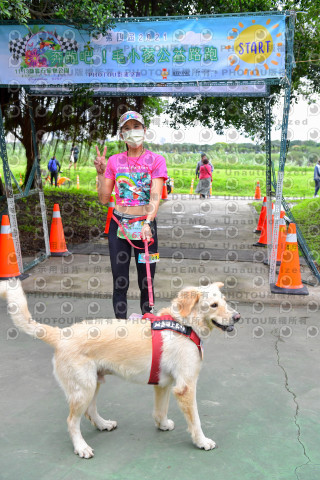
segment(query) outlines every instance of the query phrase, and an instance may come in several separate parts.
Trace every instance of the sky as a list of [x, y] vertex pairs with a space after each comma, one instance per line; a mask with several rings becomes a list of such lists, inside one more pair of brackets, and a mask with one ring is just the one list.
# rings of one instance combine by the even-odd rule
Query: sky
[[[178, 143], [213, 144], [218, 142], [235, 143], [246, 143], [251, 142], [251, 139], [241, 135], [233, 128], [228, 130], [222, 135], [215, 134], [214, 130], [197, 126], [190, 128], [175, 130], [166, 126], [164, 122], [166, 116], [162, 116], [161, 124], [151, 125], [147, 135], [147, 141], [154, 143]], [[307, 101], [300, 97], [298, 103], [291, 106], [290, 110], [288, 130], [288, 139], [292, 141], [297, 140], [313, 140], [320, 143], [320, 97], [315, 104], [308, 105]], [[281, 134], [282, 114], [283, 102], [279, 106], [274, 109], [278, 123], [272, 128], [271, 137], [272, 140], [281, 140]]]

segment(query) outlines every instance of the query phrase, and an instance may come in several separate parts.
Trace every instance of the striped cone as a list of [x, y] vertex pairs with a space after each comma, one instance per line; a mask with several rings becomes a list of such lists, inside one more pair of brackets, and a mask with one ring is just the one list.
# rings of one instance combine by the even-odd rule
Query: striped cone
[[190, 191], [190, 195], [193, 194], [194, 182], [194, 178], [192, 178], [191, 183]]
[[79, 184], [79, 175], [77, 175], [77, 187], [76, 187], [78, 190], [80, 185]]
[[271, 292], [274, 293], [298, 295], [308, 295], [309, 293], [307, 287], [302, 284], [300, 268], [299, 256], [296, 229], [296, 225], [293, 223], [289, 223], [288, 232], [286, 238], [286, 242], [285, 249], [283, 253], [277, 283], [270, 285]]
[[261, 197], [261, 192], [260, 185], [259, 181], [257, 181], [257, 185], [256, 187], [254, 199], [259, 199], [260, 201]]
[[28, 274], [21, 274], [19, 268], [18, 264], [13, 240], [11, 230], [9, 219], [9, 215], [3, 215], [2, 217], [0, 233], [0, 280], [6, 280], [10, 278], [19, 278], [22, 280], [30, 275]]
[[108, 205], [108, 209], [106, 222], [104, 234], [103, 232], [100, 237], [103, 238], [108, 237], [108, 236], [110, 225], [111, 220], [115, 206], [115, 196], [113, 195], [111, 195], [110, 200]]
[[174, 192], [174, 180], [175, 179], [171, 178], [171, 194], [175, 193]]
[[67, 250], [61, 216], [59, 206], [59, 204], [54, 204], [53, 210], [53, 214], [50, 233], [50, 240], [49, 238], [51, 256], [57, 257], [58, 256], [68, 256], [72, 254]]
[[254, 233], [261, 233], [262, 227], [267, 214], [267, 197], [264, 197], [263, 200], [262, 207], [259, 218], [256, 230], [254, 230]]
[[[285, 211], [281, 211], [280, 214], [279, 232], [278, 237], [278, 244], [277, 253], [276, 264], [278, 267], [281, 263], [283, 253], [285, 249], [286, 242], [287, 230], [286, 223], [284, 219], [285, 213]], [[263, 263], [267, 265], [269, 264], [269, 262], [268, 257]]]

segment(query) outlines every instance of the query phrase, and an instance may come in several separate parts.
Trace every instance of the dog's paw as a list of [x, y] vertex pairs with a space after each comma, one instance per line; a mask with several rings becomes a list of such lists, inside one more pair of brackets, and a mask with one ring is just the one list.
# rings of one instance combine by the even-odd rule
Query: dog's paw
[[111, 431], [117, 428], [117, 423], [116, 421], [100, 419], [98, 423], [96, 420], [95, 424], [98, 429], [102, 431], [104, 430]]
[[215, 448], [216, 447], [216, 443], [211, 439], [204, 437], [202, 440], [196, 443], [197, 447], [201, 449], [207, 450], [211, 450]]
[[169, 419], [167, 419], [166, 422], [161, 423], [157, 425], [160, 430], [165, 431], [170, 431], [174, 429], [175, 425], [173, 421]]
[[94, 451], [89, 445], [85, 444], [78, 447], [75, 447], [74, 452], [75, 454], [79, 455], [80, 458], [84, 458], [88, 459], [93, 457], [94, 455]]

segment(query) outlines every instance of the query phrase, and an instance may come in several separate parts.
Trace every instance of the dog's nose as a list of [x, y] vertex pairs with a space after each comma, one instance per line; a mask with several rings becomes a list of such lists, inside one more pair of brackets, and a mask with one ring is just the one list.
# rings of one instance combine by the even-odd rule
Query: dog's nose
[[234, 322], [235, 323], [239, 321], [241, 317], [242, 316], [238, 313], [235, 313], [232, 317], [232, 318]]

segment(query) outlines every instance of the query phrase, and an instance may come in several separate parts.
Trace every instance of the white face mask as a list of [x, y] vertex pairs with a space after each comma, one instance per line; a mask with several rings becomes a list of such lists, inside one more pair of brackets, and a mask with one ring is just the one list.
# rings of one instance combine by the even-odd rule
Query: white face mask
[[133, 147], [138, 147], [143, 144], [144, 138], [144, 130], [142, 129], [134, 129], [132, 130], [125, 131], [122, 133], [124, 141], [130, 146]]

